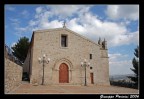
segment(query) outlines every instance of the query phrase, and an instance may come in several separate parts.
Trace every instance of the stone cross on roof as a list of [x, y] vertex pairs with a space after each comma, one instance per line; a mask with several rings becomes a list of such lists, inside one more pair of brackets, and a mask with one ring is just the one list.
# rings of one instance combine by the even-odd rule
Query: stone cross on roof
[[63, 26], [63, 28], [66, 28], [66, 21], [64, 21]]

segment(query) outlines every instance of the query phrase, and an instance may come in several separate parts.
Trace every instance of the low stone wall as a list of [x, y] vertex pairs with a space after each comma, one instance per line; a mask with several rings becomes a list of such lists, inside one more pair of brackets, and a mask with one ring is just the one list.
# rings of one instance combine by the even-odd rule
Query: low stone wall
[[22, 80], [22, 67], [18, 65], [6, 58], [5, 59], [5, 76], [4, 74], [5, 80], [5, 93], [9, 93], [11, 91], [15, 88], [19, 86], [21, 84]]

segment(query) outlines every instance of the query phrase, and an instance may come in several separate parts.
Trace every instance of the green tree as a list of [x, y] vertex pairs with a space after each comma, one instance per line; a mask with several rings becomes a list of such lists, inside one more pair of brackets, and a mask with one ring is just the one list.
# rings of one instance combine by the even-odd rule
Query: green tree
[[12, 52], [14, 56], [18, 58], [23, 64], [26, 58], [29, 46], [30, 42], [29, 43], [29, 38], [25, 37], [21, 37], [16, 44], [12, 47], [10, 48], [14, 51]]
[[135, 56], [132, 61], [133, 67], [134, 68], [130, 68], [135, 74], [135, 76], [129, 76], [129, 78], [133, 81], [136, 88], [138, 88], [138, 82], [139, 74], [138, 70], [139, 66], [139, 47], [138, 47], [136, 48], [135, 49], [134, 56], [135, 54]]

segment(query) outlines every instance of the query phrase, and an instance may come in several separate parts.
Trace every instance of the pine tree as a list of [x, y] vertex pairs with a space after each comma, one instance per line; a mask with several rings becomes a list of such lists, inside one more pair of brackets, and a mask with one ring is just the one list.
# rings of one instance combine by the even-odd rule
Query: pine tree
[[135, 50], [134, 54], [135, 56], [132, 61], [133, 67], [134, 68], [130, 68], [135, 74], [135, 76], [129, 76], [129, 78], [133, 81], [136, 88], [138, 88], [138, 82], [139, 74], [138, 70], [139, 66], [139, 48], [138, 46]]
[[29, 46], [30, 43], [28, 38], [26, 37], [21, 37], [15, 45], [16, 46], [14, 46], [10, 48], [14, 51], [12, 52], [14, 56], [18, 58], [23, 64], [25, 60], [25, 58], [26, 58]]

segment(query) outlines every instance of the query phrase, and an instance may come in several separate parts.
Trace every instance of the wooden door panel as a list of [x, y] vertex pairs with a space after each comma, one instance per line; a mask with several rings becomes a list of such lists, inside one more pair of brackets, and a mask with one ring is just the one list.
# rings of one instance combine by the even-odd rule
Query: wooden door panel
[[93, 73], [90, 73], [91, 83], [92, 84], [94, 84], [93, 77]]
[[68, 66], [64, 63], [62, 63], [59, 68], [59, 83], [68, 83], [69, 79], [68, 81], [69, 77], [68, 79], [69, 76], [68, 71]]

